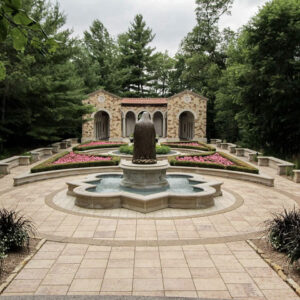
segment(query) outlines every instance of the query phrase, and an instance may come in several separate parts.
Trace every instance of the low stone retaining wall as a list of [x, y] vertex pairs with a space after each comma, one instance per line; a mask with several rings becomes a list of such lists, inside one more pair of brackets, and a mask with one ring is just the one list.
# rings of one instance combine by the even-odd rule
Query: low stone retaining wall
[[[29, 183], [45, 180], [63, 177], [81, 175], [97, 173], [108, 172], [119, 172], [122, 170], [117, 166], [110, 166], [108, 167], [101, 167], [79, 168], [60, 170], [51, 171], [36, 173], [26, 173], [22, 175], [18, 176], [14, 178], [14, 186], [17, 186]], [[171, 167], [166, 171], [170, 173], [174, 172], [193, 173], [201, 175], [205, 175], [221, 177], [247, 181], [256, 183], [268, 186], [274, 186], [274, 178], [264, 175], [253, 174], [226, 170], [216, 169], [203, 168], [181, 167]]]
[[77, 139], [73, 138], [72, 139], [68, 139], [61, 142], [55, 143], [51, 145], [51, 147], [40, 148], [30, 151], [31, 157], [29, 156], [14, 156], [0, 161], [0, 174], [4, 174], [5, 175], [10, 174], [10, 169], [22, 165], [29, 165], [40, 160], [46, 156], [50, 156], [54, 154], [59, 152], [59, 149], [65, 149], [72, 146], [72, 142], [74, 143], [78, 141]]
[[277, 170], [277, 175], [287, 175], [288, 171], [291, 169], [293, 174], [293, 181], [300, 184], [300, 170], [293, 170], [294, 166], [296, 166], [292, 163], [273, 157], [261, 156], [260, 157], [261, 153], [247, 148], [240, 148], [235, 145], [230, 143], [224, 143], [219, 139], [211, 139], [211, 144], [215, 144], [222, 149], [227, 150], [232, 154], [234, 154], [239, 157], [247, 157], [250, 162], [258, 161], [258, 166], [267, 166]]
[[272, 168], [277, 170], [277, 174], [280, 175], [286, 175], [289, 168], [292, 169], [294, 166], [294, 164], [280, 159], [274, 157], [258, 156], [258, 165], [261, 166], [268, 166]]
[[30, 160], [30, 156], [14, 156], [0, 161], [0, 174], [4, 174], [6, 175], [10, 173], [10, 169], [16, 167], [20, 165], [30, 165], [31, 161]]
[[299, 183], [300, 183], [300, 170], [293, 170], [293, 174], [294, 174], [293, 178], [294, 182]]

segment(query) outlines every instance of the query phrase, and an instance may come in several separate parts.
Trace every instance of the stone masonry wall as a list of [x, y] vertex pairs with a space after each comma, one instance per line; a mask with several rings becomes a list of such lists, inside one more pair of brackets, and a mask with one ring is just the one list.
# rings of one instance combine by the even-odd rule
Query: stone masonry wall
[[168, 112], [167, 131], [167, 135], [168, 139], [179, 139], [179, 115], [184, 111], [189, 111], [194, 113], [195, 119], [195, 123], [194, 140], [206, 138], [206, 118], [207, 104], [207, 100], [196, 94], [188, 91], [186, 91], [172, 97], [168, 99]]
[[89, 98], [83, 101], [85, 104], [89, 104], [94, 106], [96, 110], [93, 114], [84, 116], [84, 119], [93, 119], [88, 121], [83, 124], [82, 133], [82, 141], [93, 140], [95, 139], [94, 126], [94, 115], [99, 111], [103, 110], [109, 114], [110, 118], [110, 139], [117, 139], [122, 136], [121, 129], [121, 98], [111, 94], [104, 91], [98, 91], [89, 95]]
[[95, 111], [93, 114], [84, 116], [84, 119], [91, 119], [83, 124], [82, 133], [82, 141], [93, 140], [95, 139], [94, 126], [94, 117], [95, 113], [102, 110], [108, 113], [110, 117], [110, 140], [119, 140], [122, 136], [122, 112], [124, 117], [128, 111], [134, 112], [136, 116], [142, 111], [148, 111], [153, 117], [154, 111], [161, 111], [164, 115], [167, 111], [167, 139], [174, 140], [179, 139], [179, 117], [182, 112], [189, 111], [193, 113], [195, 117], [195, 122], [194, 139], [205, 139], [206, 135], [206, 122], [207, 100], [199, 95], [192, 92], [187, 91], [177, 94], [172, 97], [168, 98], [168, 107], [164, 106], [148, 106], [144, 105], [136, 106], [121, 106], [122, 99], [119, 97], [102, 90], [93, 93], [85, 100], [82, 102], [95, 106]]

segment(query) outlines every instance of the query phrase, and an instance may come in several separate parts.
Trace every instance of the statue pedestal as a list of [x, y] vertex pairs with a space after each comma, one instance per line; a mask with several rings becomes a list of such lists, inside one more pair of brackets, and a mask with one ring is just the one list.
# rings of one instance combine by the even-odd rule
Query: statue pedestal
[[123, 179], [121, 182], [122, 186], [130, 188], [148, 190], [160, 188], [167, 187], [169, 184], [166, 178], [166, 172], [169, 166], [168, 162], [167, 160], [159, 161], [155, 164], [135, 164], [130, 161], [121, 160], [120, 167], [123, 172]]

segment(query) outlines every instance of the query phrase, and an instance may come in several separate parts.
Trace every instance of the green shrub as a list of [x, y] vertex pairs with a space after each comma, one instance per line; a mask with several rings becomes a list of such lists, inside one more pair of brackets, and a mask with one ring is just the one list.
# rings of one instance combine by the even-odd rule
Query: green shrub
[[[221, 164], [212, 163], [198, 162], [184, 161], [180, 161], [176, 160], [176, 157], [172, 157], [169, 161], [170, 165], [175, 166], [199, 167], [202, 168], [224, 169], [235, 171], [250, 173], [258, 174], [259, 170], [246, 163], [231, 156], [222, 152], [218, 152], [221, 156], [229, 160], [235, 164], [236, 165], [225, 166]], [[208, 152], [204, 153], [187, 155], [185, 156], [207, 156], [212, 155], [217, 152]], [[178, 156], [181, 157], [185, 157], [183, 156]]]
[[[161, 146], [156, 146], [156, 154], [161, 155], [168, 154], [170, 151], [170, 147], [163, 145]], [[124, 145], [120, 147], [119, 150], [121, 153], [133, 155], [133, 145]]]
[[[196, 150], [205, 151], [214, 151], [217, 149], [213, 147], [204, 143], [192, 141], [188, 141], [190, 142], [180, 142], [181, 145], [180, 145], [177, 143], [171, 143], [173, 142], [167, 143], [163, 143], [160, 145], [170, 146], [168, 147], [175, 148], [192, 149]], [[200, 146], [196, 146], [188, 145], [190, 143], [198, 143], [199, 145]], [[186, 144], [188, 144], [187, 145], [183, 145]]]
[[265, 222], [266, 228], [266, 234], [268, 241], [273, 248], [277, 251], [287, 254], [291, 264], [292, 264], [300, 259], [300, 210], [296, 210], [295, 208], [290, 211], [284, 210], [282, 213], [274, 214], [272, 219]]
[[17, 212], [4, 209], [0, 209], [0, 240], [3, 242], [2, 249], [3, 252], [17, 250], [24, 247], [28, 247], [29, 243], [29, 238], [30, 234], [34, 234], [35, 229], [31, 221], [22, 216], [20, 216]]
[[[99, 166], [111, 166], [118, 165], [120, 161], [120, 158], [114, 156], [106, 155], [98, 155], [102, 157], [108, 157], [106, 156], [112, 157], [112, 160], [106, 161], [101, 161], [81, 162], [73, 163], [57, 164], [53, 164], [53, 162], [66, 155], [70, 152], [66, 151], [63, 151], [65, 152], [60, 153], [40, 164], [35, 166], [36, 167], [31, 168], [31, 173], [34, 173], [48, 171], [65, 169], [76, 168], [96, 167]], [[88, 154], [84, 153], [84, 155], [90, 155]], [[74, 152], [77, 153], [82, 154], [79, 152]], [[94, 156], [96, 155], [91, 155], [89, 156]]]
[[89, 141], [84, 143], [83, 143], [72, 148], [74, 149], [71, 150], [76, 151], [83, 151], [95, 149], [108, 148], [112, 148], [119, 147], [123, 145], [128, 145], [122, 142], [117, 142], [113, 144], [111, 144], [95, 145], [83, 147], [81, 146], [89, 143], [94, 141]]

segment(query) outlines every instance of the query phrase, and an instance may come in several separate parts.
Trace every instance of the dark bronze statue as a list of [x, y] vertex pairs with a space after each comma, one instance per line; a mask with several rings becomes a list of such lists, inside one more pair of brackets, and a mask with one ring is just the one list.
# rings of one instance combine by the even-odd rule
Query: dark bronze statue
[[135, 125], [134, 132], [134, 145], [133, 158], [132, 162], [136, 164], [153, 164], [157, 163], [156, 156], [156, 134], [154, 126], [150, 118], [150, 114], [148, 112], [144, 112], [139, 122]]

